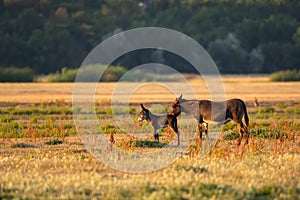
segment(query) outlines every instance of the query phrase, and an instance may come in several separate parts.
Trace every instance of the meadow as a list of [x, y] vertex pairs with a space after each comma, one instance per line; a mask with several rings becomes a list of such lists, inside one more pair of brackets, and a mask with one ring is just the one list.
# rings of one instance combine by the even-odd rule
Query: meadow
[[[249, 128], [250, 134], [249, 144], [238, 147], [236, 143], [237, 133], [235, 126], [231, 123], [225, 125], [220, 129], [213, 130], [221, 133], [218, 142], [212, 150], [204, 156], [199, 154], [201, 148], [197, 137], [191, 140], [188, 147], [181, 157], [167, 167], [153, 172], [143, 173], [128, 173], [112, 169], [95, 158], [83, 144], [74, 124], [72, 112], [72, 83], [34, 83], [18, 84], [4, 83], [0, 85], [0, 199], [89, 199], [93, 198], [102, 199], [282, 199], [298, 199], [300, 195], [300, 103], [299, 82], [291, 82], [279, 83], [270, 82], [264, 77], [224, 77], [224, 84], [226, 91], [226, 98], [241, 98], [246, 101], [250, 122]], [[111, 91], [115, 87], [115, 83], [105, 83], [97, 91], [96, 113], [98, 118], [104, 121], [101, 125], [104, 134], [108, 139], [113, 133], [115, 141], [112, 151], [116, 148], [121, 148], [127, 151], [154, 151], [162, 148], [176, 135], [166, 128], [160, 132], [161, 142], [155, 142], [152, 133], [153, 129], [147, 122], [137, 123], [130, 127], [133, 133], [142, 132], [146, 135], [142, 140], [133, 134], [128, 135], [117, 126], [112, 118], [112, 111], [110, 104]], [[174, 94], [161, 95], [161, 87], [151, 85], [151, 96], [141, 89], [132, 96], [129, 108], [130, 116], [136, 121], [142, 103], [149, 107], [154, 103], [159, 103], [166, 108], [170, 107], [170, 102], [175, 98]], [[209, 98], [206, 87], [202, 80], [191, 78], [190, 83], [194, 89], [198, 98]], [[196, 123], [186, 123], [184, 114], [179, 120], [179, 129], [182, 134], [188, 133], [193, 135], [196, 131]], [[255, 107], [252, 102], [255, 97], [259, 100], [259, 106]], [[161, 111], [161, 107], [157, 107], [157, 112]]]

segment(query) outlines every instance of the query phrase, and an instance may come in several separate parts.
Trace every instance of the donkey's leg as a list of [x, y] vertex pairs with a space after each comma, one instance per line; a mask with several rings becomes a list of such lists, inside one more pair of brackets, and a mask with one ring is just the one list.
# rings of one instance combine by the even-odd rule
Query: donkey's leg
[[204, 129], [206, 135], [206, 139], [209, 140], [208, 131], [208, 123], [204, 122], [205, 127], [205, 131]]
[[178, 140], [178, 146], [180, 146], [180, 135], [177, 124], [177, 118], [175, 118], [173, 122], [173, 130], [176, 132]]
[[249, 135], [248, 131], [248, 127], [244, 124], [243, 125], [243, 130], [245, 134], [246, 138], [245, 144], [248, 144]]
[[200, 122], [198, 122], [198, 128], [199, 138], [202, 139], [202, 123]]
[[159, 141], [158, 129], [155, 129], [154, 132], [154, 136], [155, 142], [157, 139], [158, 143]]
[[173, 118], [171, 121], [171, 125], [169, 121], [169, 128], [170, 126], [172, 130], [176, 133], [178, 140], [178, 147], [180, 144], [180, 134], [178, 130], [177, 123], [177, 118]]
[[177, 129], [176, 135], [177, 133], [178, 142], [178, 146], [180, 146], [180, 133]]
[[239, 132], [240, 138], [239, 136], [238, 146], [239, 146], [243, 138], [244, 128], [244, 124], [241, 122], [239, 122], [238, 125]]

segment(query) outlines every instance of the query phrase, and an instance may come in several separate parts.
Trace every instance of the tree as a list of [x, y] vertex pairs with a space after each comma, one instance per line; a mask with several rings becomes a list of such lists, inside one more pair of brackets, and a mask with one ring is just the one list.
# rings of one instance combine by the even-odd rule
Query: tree
[[216, 63], [219, 68], [221, 72], [230, 73], [240, 73], [245, 70], [241, 67], [247, 66], [247, 52], [240, 46], [240, 42], [236, 37], [236, 36], [231, 33], [224, 39], [217, 39], [209, 44], [208, 49], [208, 51]]

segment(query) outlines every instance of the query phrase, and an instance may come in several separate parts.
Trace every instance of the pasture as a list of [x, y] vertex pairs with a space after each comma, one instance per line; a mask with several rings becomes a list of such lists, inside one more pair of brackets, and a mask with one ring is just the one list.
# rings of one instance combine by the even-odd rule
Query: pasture
[[[299, 199], [300, 193], [300, 103], [299, 82], [271, 83], [264, 77], [224, 77], [224, 84], [226, 91], [226, 98], [242, 98], [246, 103], [250, 120], [249, 130], [250, 132], [249, 145], [236, 146], [237, 129], [231, 122], [225, 125], [220, 129], [212, 130], [222, 132], [218, 142], [207, 156], [200, 156], [201, 147], [196, 137], [189, 145], [180, 158], [168, 166], [158, 171], [137, 174], [118, 171], [106, 166], [92, 156], [82, 143], [75, 126], [72, 113], [72, 99], [73, 83], [67, 83], [0, 83], [0, 199], [10, 199], [14, 198], [29, 199], [84, 199], [88, 198], [117, 199]], [[108, 139], [112, 133], [115, 141], [112, 151], [116, 148], [121, 148], [127, 151], [149, 152], [161, 149], [171, 138], [176, 138], [175, 134], [167, 129], [160, 131], [160, 142], [154, 141], [153, 129], [148, 122], [137, 123], [141, 102], [149, 107], [154, 103], [159, 103], [168, 109], [175, 97], [172, 93], [162, 94], [160, 85], [151, 86], [151, 94], [145, 93], [142, 87], [132, 95], [129, 110], [132, 118], [136, 120], [135, 124], [130, 127], [133, 133], [145, 132], [145, 136], [142, 140], [133, 134], [127, 135], [113, 122], [110, 104], [111, 92], [117, 83], [102, 83], [96, 93], [96, 111], [98, 119], [104, 119], [105, 123], [100, 124], [104, 134]], [[210, 98], [206, 87], [202, 80], [195, 78], [189, 78], [190, 83], [199, 99], [206, 99]], [[196, 131], [196, 123], [186, 123], [184, 114], [178, 121], [179, 131], [183, 134], [188, 133], [194, 135]], [[260, 106], [254, 108], [253, 103], [254, 98], [258, 99]], [[173, 83], [175, 88], [180, 83]]]

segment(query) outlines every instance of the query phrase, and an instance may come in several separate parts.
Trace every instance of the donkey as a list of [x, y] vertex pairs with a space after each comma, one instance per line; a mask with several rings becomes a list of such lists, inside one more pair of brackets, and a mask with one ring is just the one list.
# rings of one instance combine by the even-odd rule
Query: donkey
[[159, 143], [159, 139], [158, 130], [162, 128], [168, 127], [172, 128], [172, 130], [177, 134], [178, 144], [179, 147], [180, 143], [180, 134], [177, 127], [177, 119], [173, 113], [169, 113], [166, 115], [156, 115], [152, 113], [141, 104], [141, 107], [142, 109], [139, 114], [138, 122], [142, 122], [144, 120], [151, 122], [152, 127], [153, 125], [154, 131], [154, 137]]
[[[240, 99], [231, 99], [224, 102], [214, 102], [207, 100], [189, 100], [183, 99], [181, 94], [181, 96], [175, 99], [174, 103], [172, 105], [174, 116], [177, 117], [181, 112], [185, 112], [189, 114], [198, 121], [198, 131], [200, 139], [202, 139], [202, 124], [205, 123], [205, 133], [208, 138], [208, 123], [210, 122], [220, 124], [225, 124], [232, 120], [234, 122], [238, 125], [239, 133], [240, 136], [238, 141], [238, 145], [240, 145], [242, 139], [245, 133], [246, 139], [245, 144], [248, 144], [248, 136], [249, 138], [248, 132], [249, 120], [245, 103]], [[217, 113], [212, 113], [212, 104], [218, 111]], [[244, 116], [245, 123], [242, 121]], [[223, 107], [226, 106], [226, 108]]]

